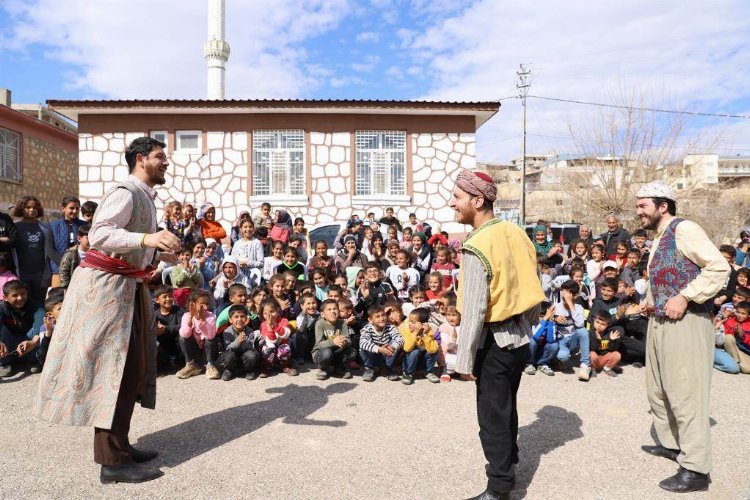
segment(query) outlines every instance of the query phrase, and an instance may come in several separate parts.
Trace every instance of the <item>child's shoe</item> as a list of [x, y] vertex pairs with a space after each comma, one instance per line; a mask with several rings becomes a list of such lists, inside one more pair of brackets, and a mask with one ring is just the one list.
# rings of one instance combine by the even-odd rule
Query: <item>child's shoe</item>
[[615, 371], [615, 370], [608, 367], [604, 367], [603, 370], [604, 374], [610, 377], [617, 377], [618, 375]]
[[409, 374], [404, 374], [401, 378], [401, 380], [402, 384], [407, 385], [412, 385], [414, 381], [414, 379], [413, 375]]
[[211, 365], [207, 365], [206, 368], [206, 377], [210, 380], [217, 380], [221, 378], [221, 376], [218, 370], [215, 366]]
[[434, 373], [432, 372], [428, 372], [425, 377], [429, 382], [434, 383], [440, 383], [441, 379]]
[[387, 370], [386, 375], [388, 380], [391, 381], [398, 381], [402, 378], [400, 376], [390, 370]]
[[524, 373], [528, 375], [535, 375], [536, 371], [535, 367], [532, 365], [530, 364], [526, 366], [524, 370]]
[[299, 373], [297, 369], [290, 366], [286, 366], [281, 370], [285, 373], [290, 376], [297, 376]]
[[452, 377], [451, 376], [447, 371], [443, 371], [441, 374], [440, 379], [441, 382], [450, 382], [452, 381]]
[[224, 371], [221, 376], [221, 380], [224, 381], [230, 381], [235, 378], [234, 374], [229, 370], [224, 370]]
[[320, 369], [316, 375], [316, 379], [321, 381], [326, 380], [330, 377], [330, 375], [327, 370], [323, 369]]
[[249, 371], [245, 376], [246, 380], [252, 381], [258, 378], [258, 373], [255, 371]]
[[262, 370], [259, 376], [261, 378], [266, 378], [270, 377], [271, 373], [270, 370], [265, 369], [263, 370]]
[[555, 374], [554, 372], [549, 366], [545, 365], [541, 365], [538, 367], [538, 371], [548, 376], [554, 376]]
[[185, 379], [201, 374], [201, 368], [197, 366], [194, 362], [188, 362], [182, 369], [177, 372], [176, 376], [180, 379]]
[[578, 371], [578, 379], [582, 381], [587, 381], [590, 379], [591, 369], [588, 365], [582, 364], [581, 364]]
[[365, 382], [372, 382], [374, 381], [376, 377], [375, 372], [372, 368], [366, 368], [363, 375], [362, 380]]

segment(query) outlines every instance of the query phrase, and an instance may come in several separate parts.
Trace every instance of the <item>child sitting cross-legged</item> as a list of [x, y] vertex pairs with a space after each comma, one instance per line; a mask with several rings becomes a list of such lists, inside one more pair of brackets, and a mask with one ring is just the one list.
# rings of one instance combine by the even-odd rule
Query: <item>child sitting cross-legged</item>
[[221, 379], [225, 381], [229, 381], [244, 370], [246, 380], [254, 380], [259, 376], [256, 370], [262, 355], [256, 350], [261, 337], [248, 326], [248, 314], [245, 304], [234, 304], [228, 308], [228, 314], [230, 325], [223, 333], [223, 338], [225, 349], [221, 357], [221, 364], [225, 367]]
[[409, 313], [408, 320], [399, 327], [399, 332], [404, 340], [403, 348], [405, 355], [402, 383], [406, 385], [413, 384], [415, 373], [421, 362], [425, 364], [426, 378], [433, 383], [439, 383], [441, 379], [433, 372], [438, 358], [438, 351], [440, 347], [434, 337], [434, 333], [428, 324], [430, 314], [426, 308], [419, 307], [414, 309]]
[[[227, 292], [229, 304], [218, 313], [216, 324], [217, 334], [222, 334], [231, 325], [230, 312], [231, 307], [235, 305], [241, 305], [246, 306], [247, 300], [247, 288], [242, 284], [236, 283], [229, 286], [228, 293]], [[246, 307], [246, 311], [249, 320], [250, 311]]]
[[750, 305], [746, 302], [742, 302], [735, 305], [735, 309], [734, 316], [728, 319], [724, 324], [725, 335], [724, 342], [724, 349], [734, 360], [737, 364], [741, 373], [746, 374], [750, 374]]
[[155, 331], [157, 338], [158, 345], [157, 362], [157, 368], [162, 369], [168, 368], [172, 365], [176, 366], [178, 359], [182, 357], [179, 340], [179, 332], [184, 310], [174, 303], [173, 290], [171, 286], [167, 285], [161, 285], [154, 291], [154, 303]]
[[281, 308], [275, 299], [270, 298], [261, 303], [261, 308], [263, 320], [260, 330], [262, 338], [262, 361], [260, 378], [270, 377], [272, 367], [280, 367], [283, 372], [291, 376], [298, 376], [298, 371], [292, 365], [292, 353], [289, 339], [291, 332], [288, 320], [281, 316]]
[[617, 375], [614, 370], [621, 360], [621, 355], [618, 351], [620, 342], [624, 332], [622, 327], [611, 327], [612, 317], [610, 313], [601, 309], [595, 314], [592, 322], [593, 326], [590, 332], [590, 356], [591, 368], [596, 371], [603, 370], [605, 374], [611, 377], [616, 377]]
[[316, 377], [319, 380], [325, 380], [335, 373], [345, 379], [352, 378], [351, 374], [345, 366], [357, 356], [352, 344], [348, 326], [344, 320], [339, 318], [339, 306], [337, 302], [327, 299], [321, 305], [321, 316], [315, 324], [315, 344], [312, 350], [313, 361], [317, 364], [319, 371]]
[[385, 365], [388, 380], [397, 382], [401, 378], [393, 372], [398, 352], [403, 345], [404, 341], [396, 327], [387, 321], [384, 306], [375, 305], [368, 308], [368, 323], [361, 331], [359, 350], [365, 369], [363, 376], [363, 381], [368, 382], [374, 381], [376, 377], [374, 368]]
[[220, 374], [215, 365], [218, 355], [218, 344], [219, 340], [216, 336], [216, 318], [210, 310], [211, 302], [210, 292], [200, 289], [191, 291], [188, 301], [188, 310], [183, 316], [179, 332], [180, 338], [180, 343], [186, 362], [186, 366], [176, 373], [179, 379], [186, 379], [200, 374], [201, 370], [200, 364], [202, 360], [206, 359], [206, 377], [212, 380], [220, 379]]
[[550, 376], [554, 376], [554, 372], [550, 366], [555, 359], [559, 348], [555, 323], [552, 318], [555, 312], [556, 306], [544, 301], [541, 308], [542, 313], [539, 324], [535, 330], [533, 335], [529, 338], [529, 357], [527, 361], [527, 365], [523, 372], [529, 375], [534, 375], [537, 370], [546, 375]]

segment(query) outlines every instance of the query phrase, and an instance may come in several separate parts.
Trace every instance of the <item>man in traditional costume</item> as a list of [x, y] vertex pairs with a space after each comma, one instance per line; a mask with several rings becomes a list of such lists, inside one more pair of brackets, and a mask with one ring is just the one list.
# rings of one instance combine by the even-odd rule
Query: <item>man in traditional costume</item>
[[676, 461], [680, 465], [678, 473], [660, 482], [660, 487], [671, 492], [685, 492], [707, 490], [710, 482], [711, 456], [709, 407], [711, 378], [714, 355], [714, 330], [712, 320], [713, 297], [722, 289], [730, 271], [729, 265], [701, 227], [694, 222], [676, 217], [676, 197], [672, 189], [660, 180], [644, 185], [637, 193], [637, 214], [644, 229], [656, 231], [649, 258], [648, 269], [649, 287], [645, 309], [652, 312], [648, 325], [646, 365], [646, 388], [659, 444], [641, 447], [647, 453]]
[[160, 470], [139, 465], [156, 457], [157, 453], [134, 448], [127, 439], [136, 400], [144, 407], [153, 409], [155, 405], [156, 341], [147, 287], [144, 281], [150, 279], [157, 250], [165, 251], [158, 258], [175, 263], [174, 253], [180, 246], [179, 239], [167, 230], [158, 231], [154, 202], [156, 185], [164, 184], [168, 163], [164, 150], [165, 144], [144, 136], [134, 140], [125, 151], [130, 174], [126, 181], [118, 183], [106, 193], [95, 214], [89, 234], [90, 250], [73, 275], [51, 341], [41, 378], [35, 406], [35, 415], [45, 421], [69, 425], [94, 427], [94, 461], [101, 465], [100, 479], [102, 483], [147, 481], [163, 475]]
[[456, 369], [459, 373], [472, 374], [476, 378], [477, 396], [477, 413], [480, 429], [479, 436], [488, 465], [486, 469], [488, 480], [486, 490], [474, 499], [490, 500], [507, 498], [515, 482], [513, 466], [519, 461], [517, 444], [518, 422], [516, 399], [522, 373], [529, 356], [529, 339], [532, 323], [538, 322], [539, 306], [544, 297], [538, 273], [535, 248], [525, 231], [517, 225], [494, 218], [493, 203], [496, 198], [496, 186], [488, 174], [463, 170], [458, 175], [449, 205], [456, 211], [457, 221], [474, 227], [463, 244], [458, 293], [458, 308], [462, 315]]

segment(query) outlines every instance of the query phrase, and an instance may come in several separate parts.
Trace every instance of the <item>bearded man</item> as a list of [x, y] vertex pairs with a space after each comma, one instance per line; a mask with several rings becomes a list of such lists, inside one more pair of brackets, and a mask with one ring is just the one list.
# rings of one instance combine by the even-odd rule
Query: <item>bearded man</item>
[[659, 442], [656, 446], [646, 445], [641, 448], [647, 453], [676, 461], [680, 466], [676, 474], [660, 482], [659, 487], [672, 492], [685, 492], [707, 490], [710, 482], [711, 456], [709, 409], [711, 377], [714, 357], [714, 330], [712, 320], [713, 297], [722, 289], [730, 271], [729, 265], [701, 227], [694, 222], [676, 217], [676, 197], [671, 188], [660, 180], [644, 185], [637, 193], [637, 215], [644, 229], [656, 231], [648, 263], [649, 287], [645, 309], [652, 312], [648, 325], [646, 365], [646, 387], [656, 433]]
[[126, 181], [117, 184], [106, 193], [95, 214], [89, 234], [90, 249], [72, 277], [52, 338], [40, 382], [35, 408], [36, 416], [47, 422], [94, 427], [94, 461], [101, 465], [100, 479], [102, 483], [125, 482], [136, 483], [154, 479], [162, 475], [160, 470], [139, 465], [156, 457], [158, 453], [134, 448], [128, 438], [131, 418], [136, 400], [145, 408], [155, 408], [156, 340], [148, 293], [145, 282], [152, 276], [156, 250], [166, 251], [158, 257], [168, 262], [177, 262], [174, 253], [180, 246], [179, 239], [167, 230], [157, 231], [154, 186], [164, 184], [168, 163], [164, 150], [165, 144], [144, 136], [134, 140], [124, 152], [130, 174]]
[[518, 461], [518, 421], [516, 398], [523, 369], [529, 356], [528, 346], [532, 322], [538, 322], [539, 306], [544, 297], [538, 273], [535, 248], [524, 230], [517, 225], [494, 218], [493, 203], [496, 198], [496, 186], [487, 174], [463, 170], [458, 175], [449, 205], [455, 210], [457, 222], [470, 225], [474, 228], [463, 243], [457, 306], [462, 315], [462, 331], [458, 344], [456, 372], [474, 375], [477, 389], [477, 413], [480, 429], [479, 436], [488, 465], [486, 469], [488, 480], [486, 490], [474, 499], [492, 500], [508, 498], [515, 481], [513, 467]]

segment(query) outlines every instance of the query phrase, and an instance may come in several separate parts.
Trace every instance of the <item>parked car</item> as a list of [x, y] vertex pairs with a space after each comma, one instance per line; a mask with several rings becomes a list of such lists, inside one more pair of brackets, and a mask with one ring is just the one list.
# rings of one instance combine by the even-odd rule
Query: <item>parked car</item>
[[310, 244], [312, 247], [309, 253], [310, 255], [314, 255], [314, 246], [317, 241], [322, 240], [326, 242], [328, 246], [328, 256], [335, 256], [335, 251], [334, 247], [336, 238], [346, 227], [346, 222], [331, 222], [317, 224], [308, 228]]

